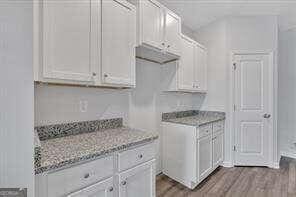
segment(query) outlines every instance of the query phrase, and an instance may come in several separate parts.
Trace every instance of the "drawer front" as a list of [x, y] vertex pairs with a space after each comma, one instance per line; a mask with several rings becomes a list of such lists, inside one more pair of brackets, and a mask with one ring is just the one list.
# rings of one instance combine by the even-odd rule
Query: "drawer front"
[[138, 147], [134, 149], [129, 150], [118, 153], [118, 171], [122, 171], [128, 169], [137, 165], [155, 158], [155, 144], [153, 143], [151, 143], [146, 145]]
[[213, 131], [214, 133], [217, 132], [225, 130], [224, 129], [224, 121], [217, 121], [219, 122], [214, 122], [213, 125]]
[[115, 191], [114, 190], [113, 177], [110, 178], [94, 184], [88, 187], [84, 188], [83, 189], [69, 195], [66, 196], [68, 197], [95, 197], [107, 197], [116, 196], [114, 195]]
[[201, 138], [212, 134], [212, 124], [205, 124], [207, 125], [203, 125], [199, 127], [198, 132], [197, 138]]
[[108, 157], [102, 158], [94, 161], [79, 165], [63, 170], [49, 174], [48, 175], [48, 197], [55, 197], [64, 196], [64, 195], [90, 185], [99, 181], [104, 178], [112, 176], [114, 171], [113, 162], [113, 155]]

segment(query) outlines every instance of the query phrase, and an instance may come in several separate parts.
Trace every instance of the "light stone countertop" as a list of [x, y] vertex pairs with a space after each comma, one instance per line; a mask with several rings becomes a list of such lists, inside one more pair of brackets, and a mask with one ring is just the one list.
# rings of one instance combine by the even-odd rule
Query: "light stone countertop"
[[196, 112], [191, 115], [187, 115], [183, 117], [180, 117], [183, 115], [178, 115], [179, 117], [173, 117], [171, 118], [169, 117], [162, 120], [164, 122], [169, 122], [174, 123], [181, 124], [198, 127], [203, 125], [218, 121], [226, 119], [225, 118], [225, 114], [224, 112], [206, 111], [198, 111], [200, 112]]
[[130, 147], [135, 146], [147, 142], [152, 141], [158, 138], [158, 134], [139, 130], [126, 127], [118, 127], [120, 128], [107, 129], [83, 134], [73, 135], [41, 141], [41, 166], [35, 169], [35, 174], [39, 174], [48, 171], [56, 169], [79, 162], [87, 160], [90, 160], [104, 156], [116, 151], [124, 150]]

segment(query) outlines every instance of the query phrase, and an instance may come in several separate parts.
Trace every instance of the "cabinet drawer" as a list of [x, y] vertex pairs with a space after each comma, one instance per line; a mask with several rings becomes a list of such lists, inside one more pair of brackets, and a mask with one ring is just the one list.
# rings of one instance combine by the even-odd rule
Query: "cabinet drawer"
[[107, 177], [112, 176], [114, 168], [113, 165], [113, 155], [108, 157], [103, 158], [87, 163], [83, 164], [73, 167], [49, 174], [48, 175], [48, 197], [55, 197], [64, 196], [64, 195], [90, 185], [99, 181]]
[[206, 136], [211, 135], [212, 131], [212, 124], [205, 124], [207, 125], [203, 125], [198, 128], [197, 138], [201, 138]]
[[213, 125], [213, 131], [214, 133], [217, 132], [225, 130], [224, 129], [224, 121], [217, 121], [219, 122], [214, 122]]
[[104, 196], [109, 196], [107, 197], [115, 196], [114, 194], [113, 177], [112, 177], [105, 180], [85, 188], [69, 195], [66, 196], [69, 197], [86, 197], [97, 196], [95, 197]]
[[145, 162], [154, 158], [155, 156], [155, 144], [153, 143], [151, 143], [146, 145], [138, 147], [134, 149], [129, 150], [118, 153], [118, 170], [121, 171], [122, 171], [135, 166], [141, 163]]

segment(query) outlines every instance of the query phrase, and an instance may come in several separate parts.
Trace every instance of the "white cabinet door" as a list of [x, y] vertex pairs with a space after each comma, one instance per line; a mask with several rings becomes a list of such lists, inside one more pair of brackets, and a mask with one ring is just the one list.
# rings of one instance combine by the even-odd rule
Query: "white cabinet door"
[[213, 168], [215, 168], [219, 166], [223, 161], [223, 131], [219, 132], [218, 131], [215, 135], [214, 133], [213, 140]]
[[195, 56], [194, 75], [194, 83], [195, 89], [202, 91], [206, 91], [207, 89], [207, 51], [203, 48], [200, 46], [196, 44], [195, 47]]
[[181, 44], [181, 57], [179, 61], [178, 70], [178, 86], [180, 90], [193, 90], [194, 84], [193, 85], [194, 79], [194, 69], [194, 44], [192, 40], [186, 37], [183, 37], [182, 35]]
[[121, 85], [126, 85], [131, 86], [135, 85], [135, 58], [136, 36], [136, 8], [131, 4], [126, 1], [122, 0], [102, 0], [102, 59], [102, 83], [108, 84]]
[[208, 176], [212, 169], [212, 135], [208, 135], [208, 136], [198, 139], [197, 147], [197, 151], [198, 157], [197, 155], [198, 160], [197, 165], [198, 163], [197, 169], [198, 167], [198, 176], [199, 182], [201, 181]]
[[76, 192], [69, 195], [66, 197], [115, 197], [115, 193], [113, 183], [113, 179], [112, 177], [108, 179], [100, 182]]
[[181, 56], [181, 18], [172, 12], [168, 10], [166, 10], [165, 19], [165, 42], [166, 52], [179, 56]]
[[163, 29], [164, 31], [164, 19], [163, 8], [161, 4], [154, 0], [140, 0], [140, 22], [141, 28], [139, 29], [140, 33], [140, 39], [143, 44], [147, 45], [160, 50], [164, 48], [164, 42], [163, 38], [164, 34]]
[[123, 172], [119, 174], [119, 197], [155, 197], [155, 160], [152, 160], [129, 170]]
[[45, 0], [43, 2], [43, 48], [43, 78], [80, 81], [93, 81], [92, 75], [93, 67], [91, 59], [92, 35], [92, 23], [91, 0], [74, 0], [70, 1], [64, 0], [57, 1]]

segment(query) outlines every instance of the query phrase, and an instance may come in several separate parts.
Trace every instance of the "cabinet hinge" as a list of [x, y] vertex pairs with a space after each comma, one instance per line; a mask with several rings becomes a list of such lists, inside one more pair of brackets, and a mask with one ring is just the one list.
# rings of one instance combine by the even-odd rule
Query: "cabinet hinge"
[[233, 110], [236, 111], [236, 105], [234, 104], [233, 106]]
[[233, 151], [236, 151], [236, 146], [233, 146]]
[[237, 67], [235, 62], [234, 64], [233, 62], [233, 69], [236, 70], [236, 66]]

